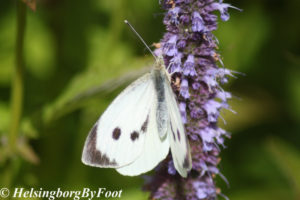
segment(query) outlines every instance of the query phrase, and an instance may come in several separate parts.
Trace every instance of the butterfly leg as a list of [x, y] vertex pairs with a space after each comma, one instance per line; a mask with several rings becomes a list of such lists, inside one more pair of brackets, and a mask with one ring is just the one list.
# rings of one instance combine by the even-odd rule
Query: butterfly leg
[[[174, 64], [174, 62], [170, 62], [167, 68], [166, 68], [169, 73], [169, 70], [172, 64]], [[174, 73], [173, 71], [171, 74]]]

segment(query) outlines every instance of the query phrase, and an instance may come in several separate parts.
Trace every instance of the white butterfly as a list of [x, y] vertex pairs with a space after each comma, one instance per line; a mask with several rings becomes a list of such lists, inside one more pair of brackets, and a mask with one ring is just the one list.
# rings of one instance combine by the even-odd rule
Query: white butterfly
[[181, 176], [186, 177], [192, 166], [189, 143], [187, 139], [176, 99], [171, 86], [171, 78], [165, 67], [164, 62], [162, 58], [158, 58], [151, 72], [146, 74], [131, 84], [122, 92], [118, 95], [105, 111], [89, 133], [84, 146], [82, 157], [82, 162], [87, 165], [106, 168], [114, 168], [123, 175], [134, 176], [150, 171], [167, 156], [170, 148], [175, 168]]

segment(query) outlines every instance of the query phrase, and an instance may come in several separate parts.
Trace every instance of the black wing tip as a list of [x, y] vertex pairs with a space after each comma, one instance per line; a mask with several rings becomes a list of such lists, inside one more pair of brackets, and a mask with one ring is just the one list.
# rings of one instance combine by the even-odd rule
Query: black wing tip
[[183, 165], [182, 165], [184, 169], [186, 169], [190, 170], [192, 165], [191, 160], [186, 156], [184, 160]]
[[191, 155], [189, 150], [186, 154], [183, 162], [182, 167], [188, 171], [190, 171], [192, 168], [192, 160]]
[[182, 164], [182, 168], [181, 172], [178, 171], [183, 178], [187, 178], [189, 172], [192, 168], [192, 164], [191, 157], [187, 154], [185, 157], [185, 158]]
[[96, 148], [97, 132], [98, 123], [96, 123], [91, 130], [87, 138], [83, 149], [81, 161], [85, 164], [90, 166], [105, 167], [114, 167], [118, 166], [118, 165], [115, 160], [111, 160], [107, 155], [101, 152]]

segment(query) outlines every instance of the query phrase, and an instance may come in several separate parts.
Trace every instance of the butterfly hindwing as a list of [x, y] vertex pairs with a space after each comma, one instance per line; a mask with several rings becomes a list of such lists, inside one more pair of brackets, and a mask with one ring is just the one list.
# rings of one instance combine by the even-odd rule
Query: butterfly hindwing
[[170, 118], [168, 125], [168, 135], [170, 143], [172, 156], [174, 165], [176, 169], [179, 173], [181, 176], [186, 177], [189, 170], [191, 170], [192, 164], [189, 144], [186, 136], [184, 127], [175, 96], [169, 82], [167, 80], [165, 83], [166, 96], [166, 100], [168, 107], [169, 118]]
[[89, 134], [84, 147], [82, 156], [82, 160], [85, 164], [98, 167], [109, 167], [116, 168], [128, 165], [136, 160], [142, 153], [144, 148], [146, 135], [143, 130], [148, 122], [151, 109], [155, 100], [155, 92], [153, 82], [151, 79], [150, 74], [146, 74], [127, 87], [122, 93], [118, 95], [104, 112], [92, 129]]

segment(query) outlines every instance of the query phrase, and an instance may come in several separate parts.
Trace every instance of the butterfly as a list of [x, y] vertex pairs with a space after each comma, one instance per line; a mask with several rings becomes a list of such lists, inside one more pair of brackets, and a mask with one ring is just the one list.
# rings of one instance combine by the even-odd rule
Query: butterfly
[[82, 162], [87, 165], [104, 168], [115, 168], [121, 175], [134, 176], [148, 172], [158, 165], [161, 161], [165, 159], [171, 149], [172, 156], [175, 169], [182, 177], [186, 177], [192, 166], [192, 163], [189, 144], [176, 99], [171, 86], [171, 77], [166, 68], [162, 57], [158, 57], [151, 72], [144, 75], [132, 83], [119, 94], [107, 108], [88, 134], [83, 150], [82, 157]]

